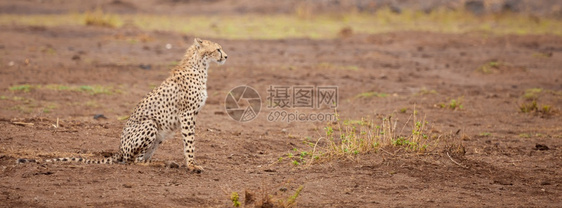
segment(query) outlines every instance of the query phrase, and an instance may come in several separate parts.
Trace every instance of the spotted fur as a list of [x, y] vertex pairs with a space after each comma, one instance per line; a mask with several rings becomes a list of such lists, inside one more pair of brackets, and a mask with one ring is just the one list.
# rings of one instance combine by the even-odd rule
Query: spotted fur
[[51, 161], [77, 161], [87, 163], [100, 163], [107, 164], [118, 163], [147, 162], [161, 143], [179, 129], [183, 142], [183, 150], [187, 167], [190, 171], [201, 172], [203, 168], [195, 164], [194, 152], [195, 148], [194, 143], [196, 117], [203, 106], [207, 98], [206, 84], [208, 67], [212, 61], [222, 65], [226, 61], [227, 55], [219, 44], [209, 41], [195, 38], [193, 45], [188, 48], [184, 57], [178, 66], [174, 68], [171, 75], [162, 84], [147, 95], [136, 107], [123, 129], [120, 140], [119, 151], [110, 158], [100, 160], [76, 158], [58, 158]]

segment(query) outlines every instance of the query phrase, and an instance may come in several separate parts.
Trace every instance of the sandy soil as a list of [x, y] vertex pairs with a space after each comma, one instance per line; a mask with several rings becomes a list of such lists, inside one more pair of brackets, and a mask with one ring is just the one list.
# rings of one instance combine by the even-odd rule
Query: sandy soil
[[[304, 187], [297, 201], [299, 207], [408, 207], [412, 206], [557, 207], [562, 203], [562, 132], [560, 112], [562, 105], [562, 38], [553, 36], [491, 36], [484, 34], [442, 34], [418, 32], [404, 32], [375, 35], [357, 35], [335, 40], [212, 40], [221, 44], [230, 57], [224, 66], [212, 65], [209, 74], [207, 103], [198, 117], [196, 159], [206, 170], [200, 174], [190, 173], [183, 169], [133, 165], [92, 165], [64, 163], [16, 164], [17, 157], [42, 159], [65, 156], [103, 157], [117, 151], [120, 133], [125, 121], [118, 119], [128, 115], [143, 96], [167, 77], [170, 67], [182, 57], [193, 38], [184, 34], [92, 27], [47, 27], [1, 26], [0, 31], [0, 207], [155, 207], [229, 207], [231, 192], [240, 192], [242, 202], [251, 196], [259, 201], [265, 194], [277, 199], [287, 199], [300, 185]], [[230, 119], [223, 107], [228, 90], [240, 85], [252, 86], [265, 98], [270, 85], [298, 86], [303, 85], [324, 86], [333, 85], [339, 88], [338, 113], [341, 120], [393, 115], [404, 122], [415, 108], [419, 115], [424, 115], [436, 134], [458, 134], [457, 139], [464, 146], [466, 153], [447, 156], [448, 150], [438, 146], [423, 154], [409, 153], [398, 148], [390, 152], [363, 154], [351, 159], [326, 160], [307, 166], [296, 166], [287, 161], [278, 161], [294, 148], [306, 150], [305, 138], [319, 139], [327, 122], [269, 122], [266, 115], [273, 110], [263, 106], [259, 116], [251, 122], [241, 123]], [[164, 142], [153, 157], [159, 160], [183, 162], [180, 139], [176, 138]], [[533, 88], [543, 89], [535, 97], [539, 106], [550, 105], [551, 113], [521, 113], [519, 106], [530, 101], [524, 92]], [[108, 93], [92, 93], [88, 91], [52, 89], [53, 84], [75, 87], [88, 86], [104, 86]], [[462, 99], [463, 110], [440, 109], [439, 103], [447, 103], [452, 99]], [[356, 96], [365, 92], [381, 92], [389, 96], [363, 98]], [[10, 90], [11, 86], [31, 84], [30, 91]], [[485, 73], [477, 69], [492, 62], [499, 64]], [[94, 119], [95, 114], [103, 114], [107, 119]], [[325, 108], [311, 112], [327, 112]]]

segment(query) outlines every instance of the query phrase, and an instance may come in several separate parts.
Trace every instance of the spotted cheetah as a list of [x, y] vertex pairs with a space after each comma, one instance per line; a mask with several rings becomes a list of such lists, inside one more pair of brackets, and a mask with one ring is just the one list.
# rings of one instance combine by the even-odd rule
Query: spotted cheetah
[[106, 164], [119, 163], [146, 162], [150, 160], [153, 154], [160, 144], [177, 130], [180, 129], [183, 142], [183, 150], [188, 170], [199, 173], [204, 169], [194, 163], [194, 143], [196, 116], [204, 105], [207, 98], [206, 84], [208, 67], [212, 61], [222, 65], [227, 60], [227, 55], [219, 44], [206, 40], [195, 38], [193, 45], [189, 47], [179, 65], [174, 68], [171, 75], [158, 87], [151, 92], [139, 103], [126, 123], [121, 135], [119, 151], [110, 158], [100, 160], [77, 158], [58, 158], [51, 161], [77, 161], [87, 163], [97, 163]]

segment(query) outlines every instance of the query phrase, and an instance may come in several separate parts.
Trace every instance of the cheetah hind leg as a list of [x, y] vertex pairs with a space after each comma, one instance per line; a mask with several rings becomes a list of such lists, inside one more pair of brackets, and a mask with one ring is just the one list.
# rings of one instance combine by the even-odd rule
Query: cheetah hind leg
[[[180, 168], [180, 165], [173, 161], [165, 161], [152, 159], [152, 156], [160, 144], [165, 140], [167, 135], [160, 132], [159, 131], [156, 135], [156, 140], [150, 143], [152, 144], [148, 146], [149, 147], [144, 149], [143, 148], [144, 152], [142, 152], [136, 156], [135, 163], [140, 165], [152, 167]], [[146, 136], [147, 135], [150, 135], [151, 132], [147, 132]], [[153, 129], [151, 128], [146, 128], [149, 129]]]
[[156, 148], [158, 144], [155, 144], [158, 131], [157, 127], [154, 121], [149, 120], [143, 122], [136, 125], [135, 126], [136, 131], [129, 132], [130, 136], [126, 142], [122, 142], [123, 145], [120, 150], [122, 153], [124, 161], [133, 162], [137, 164], [149, 163], [153, 153]]

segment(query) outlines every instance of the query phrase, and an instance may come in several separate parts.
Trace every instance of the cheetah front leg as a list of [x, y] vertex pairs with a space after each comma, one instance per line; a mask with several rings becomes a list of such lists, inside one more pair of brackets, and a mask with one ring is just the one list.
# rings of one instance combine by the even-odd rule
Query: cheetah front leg
[[194, 148], [195, 125], [195, 112], [188, 112], [184, 113], [183, 117], [180, 122], [181, 124], [181, 130], [182, 138], [184, 146], [184, 155], [186, 159], [187, 168], [191, 171], [199, 173], [204, 169], [200, 166], [195, 165], [194, 158], [194, 152], [195, 146]]

